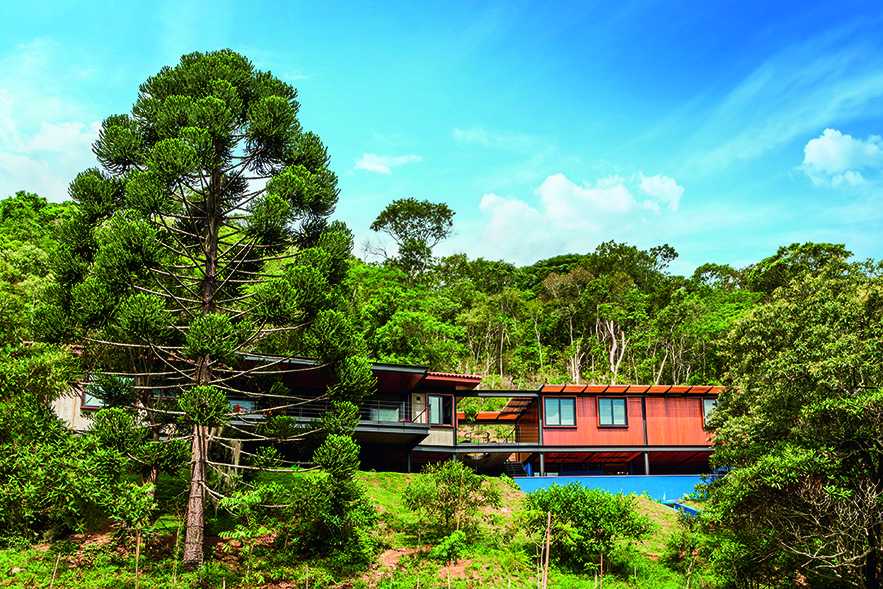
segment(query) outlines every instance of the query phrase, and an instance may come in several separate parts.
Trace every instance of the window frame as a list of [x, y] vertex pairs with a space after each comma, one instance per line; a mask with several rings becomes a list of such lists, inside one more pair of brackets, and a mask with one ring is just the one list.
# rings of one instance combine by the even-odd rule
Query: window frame
[[[718, 397], [702, 397], [701, 401], [702, 405], [703, 423], [704, 426], [707, 426], [707, 422], [708, 418], [717, 406], [718, 402]], [[713, 406], [711, 410], [709, 411], [706, 410], [706, 402], [712, 402]]]
[[[102, 409], [105, 407], [105, 403], [102, 399], [87, 392], [86, 387], [83, 387], [80, 397], [80, 405], [81, 409], [94, 410]], [[87, 398], [93, 401], [91, 402], [87, 402]]]
[[[596, 405], [597, 411], [597, 422], [599, 428], [625, 428], [629, 427], [628, 405], [628, 397], [598, 397]], [[623, 411], [624, 423], [617, 423], [616, 424], [613, 401], [622, 401], [623, 407]], [[602, 401], [610, 401], [610, 415], [611, 423], [602, 423], [602, 416], [601, 405]]]
[[[432, 427], [454, 427], [454, 399], [453, 395], [437, 394], [426, 394], [427, 401], [426, 401], [429, 425]], [[432, 407], [432, 399], [439, 398], [441, 403], [439, 414], [441, 413], [442, 420], [436, 423], [434, 413]], [[445, 412], [445, 402], [449, 403], [449, 410]]]
[[[548, 396], [543, 398], [543, 427], [566, 428], [577, 428], [576, 397], [570, 396]], [[573, 423], [560, 423], [561, 419], [561, 401], [569, 401], [572, 403], [573, 411]], [[559, 423], [555, 424], [549, 423], [548, 416], [547, 403], [550, 401], [558, 401], [558, 409]]]

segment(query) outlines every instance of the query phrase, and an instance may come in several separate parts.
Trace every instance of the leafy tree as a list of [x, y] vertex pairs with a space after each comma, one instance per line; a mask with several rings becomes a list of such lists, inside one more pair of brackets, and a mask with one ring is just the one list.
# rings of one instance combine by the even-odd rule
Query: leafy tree
[[880, 587], [883, 528], [883, 439], [879, 433], [883, 410], [883, 323], [883, 284], [875, 268], [846, 263], [843, 259], [830, 259], [817, 271], [809, 270], [771, 292], [768, 303], [755, 308], [736, 324], [728, 340], [730, 375], [734, 387], [724, 391], [709, 424], [715, 428], [713, 465], [730, 470], [722, 479], [711, 486], [711, 511], [730, 545], [740, 547], [742, 560], [765, 570], [765, 563], [778, 562], [776, 578], [791, 583], [798, 572], [815, 582], [870, 588]]
[[372, 231], [385, 233], [391, 237], [399, 248], [395, 264], [405, 272], [411, 285], [422, 277], [432, 259], [432, 249], [443, 240], [450, 236], [452, 229], [454, 212], [445, 203], [433, 203], [427, 200], [419, 201], [413, 198], [396, 199], [382, 211], [370, 226]]
[[71, 210], [70, 203], [48, 203], [43, 197], [20, 190], [15, 196], [0, 200], [0, 335], [6, 342], [18, 339], [29, 339], [33, 313], [49, 280], [49, 258], [56, 245], [53, 236], [56, 223], [66, 218]]
[[403, 493], [403, 501], [406, 507], [426, 513], [438, 533], [445, 534], [458, 530], [469, 530], [474, 526], [480, 508], [484, 506], [498, 507], [500, 503], [500, 492], [489, 485], [487, 479], [459, 461], [450, 460], [439, 463], [427, 464], [408, 486]]
[[634, 506], [634, 497], [610, 493], [602, 490], [585, 488], [577, 483], [569, 483], [564, 486], [554, 484], [548, 488], [535, 491], [526, 496], [524, 506], [528, 528], [532, 529], [545, 528], [547, 513], [551, 512], [553, 528], [550, 555], [562, 566], [580, 572], [600, 566], [601, 555], [610, 555], [616, 548], [641, 539], [651, 530], [652, 525], [648, 516], [639, 514]]
[[191, 469], [184, 560], [187, 568], [201, 565], [205, 498], [208, 489], [210, 441], [222, 453], [234, 436], [271, 444], [305, 432], [288, 426], [285, 415], [266, 420], [264, 434], [233, 423], [214, 441], [209, 432], [230, 422], [233, 415], [225, 396], [232, 394], [254, 398], [256, 409], [236, 418], [253, 420], [266, 412], [280, 413], [301, 401], [277, 380], [285, 359], [254, 355], [264, 351], [313, 356], [333, 382], [322, 400], [335, 400], [341, 410], [361, 400], [372, 380], [360, 340], [348, 317], [343, 288], [353, 239], [344, 226], [326, 221], [337, 201], [336, 175], [328, 169], [328, 154], [317, 136], [300, 128], [295, 89], [230, 50], [186, 55], [143, 83], [131, 113], [106, 118], [93, 149], [103, 168], [82, 172], [71, 184], [70, 193], [77, 206], [75, 216], [60, 227], [60, 246], [52, 262], [57, 285], [49, 302], [38, 313], [46, 339], [70, 338], [90, 342], [87, 358], [99, 372], [111, 369], [134, 378], [135, 396], [150, 420], [154, 441], [189, 436]]
[[774, 255], [766, 258], [757, 264], [747, 269], [744, 273], [747, 286], [750, 290], [770, 295], [776, 288], [787, 285], [791, 280], [803, 274], [820, 272], [830, 263], [850, 258], [853, 254], [842, 244], [818, 243], [809, 242], [804, 244], [794, 243], [786, 247], [780, 247]]

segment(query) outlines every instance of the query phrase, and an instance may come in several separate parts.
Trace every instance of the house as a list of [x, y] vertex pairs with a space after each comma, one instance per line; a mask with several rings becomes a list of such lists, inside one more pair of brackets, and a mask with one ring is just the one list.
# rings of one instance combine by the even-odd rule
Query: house
[[[424, 464], [454, 457], [490, 475], [506, 470], [514, 476], [545, 475], [549, 476], [702, 474], [709, 472], [710, 442], [703, 425], [722, 387], [700, 386], [598, 385], [545, 385], [536, 390], [477, 390], [481, 377], [429, 371], [428, 367], [375, 363], [371, 366], [377, 385], [360, 407], [361, 420], [354, 434], [361, 447], [362, 469], [413, 472]], [[320, 399], [329, 379], [310, 359], [284, 359], [281, 379], [298, 397], [317, 400], [287, 410], [287, 414], [304, 421], [319, 418], [328, 406]], [[82, 386], [74, 394], [55, 403], [56, 412], [76, 430], [88, 427], [87, 415], [101, 406]], [[457, 410], [458, 402], [470, 397], [506, 399], [500, 411], [480, 413], [468, 420], [463, 412]], [[259, 419], [253, 397], [229, 397], [232, 410], [244, 413], [243, 421]], [[247, 357], [245, 361], [259, 363], [263, 357]]]

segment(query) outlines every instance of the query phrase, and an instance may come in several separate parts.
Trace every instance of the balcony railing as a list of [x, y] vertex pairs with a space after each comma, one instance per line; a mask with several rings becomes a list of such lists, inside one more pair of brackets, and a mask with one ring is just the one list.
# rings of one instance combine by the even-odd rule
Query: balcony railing
[[[400, 401], [366, 400], [359, 408], [360, 422], [366, 422], [388, 424], [408, 424], [412, 423], [421, 424], [427, 424], [426, 409], [416, 412], [410, 400]], [[285, 410], [285, 415], [303, 420], [317, 419], [331, 409], [331, 404], [326, 401], [322, 401], [289, 408]], [[242, 412], [242, 419], [250, 421], [258, 421], [266, 418], [260, 411], [251, 412], [245, 402], [230, 399], [230, 406], [235, 410], [239, 407]]]
[[461, 425], [458, 429], [458, 435], [464, 444], [472, 443], [484, 445], [491, 444], [511, 444], [522, 443], [537, 444], [539, 440], [537, 424], [517, 424], [493, 425]]

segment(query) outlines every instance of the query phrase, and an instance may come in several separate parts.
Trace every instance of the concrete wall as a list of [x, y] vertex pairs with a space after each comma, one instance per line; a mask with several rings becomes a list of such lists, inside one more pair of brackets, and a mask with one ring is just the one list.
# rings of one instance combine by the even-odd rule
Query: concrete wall
[[75, 388], [52, 402], [52, 408], [56, 415], [65, 422], [67, 426], [74, 430], [81, 431], [88, 430], [91, 426], [91, 421], [89, 417], [90, 412], [82, 410], [82, 390]]

